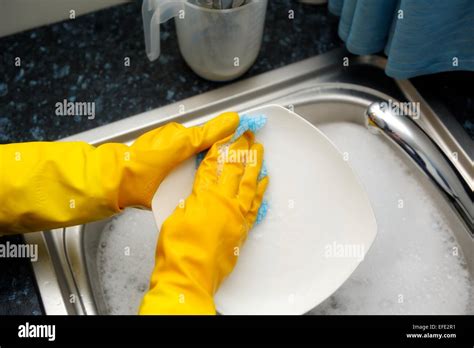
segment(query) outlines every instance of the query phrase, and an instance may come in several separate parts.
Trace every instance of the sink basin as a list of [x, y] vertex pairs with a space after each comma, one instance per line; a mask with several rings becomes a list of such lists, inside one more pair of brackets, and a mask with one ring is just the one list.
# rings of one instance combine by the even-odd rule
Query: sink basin
[[[379, 229], [378, 235], [368, 255], [351, 277], [328, 299], [309, 313], [318, 314], [473, 314], [474, 241], [469, 229], [431, 180], [394, 144], [385, 137], [367, 131], [365, 110], [374, 102], [383, 100], [420, 101], [421, 117], [413, 120], [437, 145], [444, 154], [457, 153], [457, 159], [452, 164], [468, 183], [471, 173], [469, 169], [470, 158], [409, 81], [396, 81], [387, 77], [383, 72], [385, 61], [382, 57], [350, 57], [350, 67], [342, 67], [342, 59], [349, 54], [343, 50], [337, 50], [173, 104], [71, 137], [65, 140], [84, 140], [97, 145], [109, 141], [130, 143], [142, 133], [172, 120], [190, 126], [199, 124], [225, 110], [245, 111], [266, 104], [278, 104], [290, 108], [318, 127], [331, 139], [354, 169], [367, 191], [375, 212]], [[27, 243], [38, 243], [41, 256], [33, 266], [46, 313], [51, 314], [134, 314], [146, 289], [152, 268], [157, 232], [151, 212], [128, 208], [124, 213], [109, 219], [78, 226], [26, 235]]]

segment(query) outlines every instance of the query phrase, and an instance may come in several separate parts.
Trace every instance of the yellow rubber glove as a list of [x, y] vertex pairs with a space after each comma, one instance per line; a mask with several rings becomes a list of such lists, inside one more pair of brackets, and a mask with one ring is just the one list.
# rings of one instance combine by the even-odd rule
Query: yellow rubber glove
[[[156, 263], [151, 277], [150, 288], [145, 295], [140, 308], [140, 314], [216, 314], [213, 297], [222, 281], [233, 269], [237, 261], [239, 249], [256, 219], [268, 181], [268, 176], [258, 182], [263, 156], [263, 146], [253, 142], [253, 135], [248, 132], [228, 147], [228, 156], [223, 156], [222, 145], [229, 141], [230, 137], [214, 145], [208, 153], [197, 171], [192, 193], [187, 199], [183, 207], [178, 207], [164, 223], [161, 229], [156, 254]], [[246, 153], [253, 155], [247, 156], [247, 164], [242, 163], [237, 157]], [[227, 162], [233, 158], [238, 161]], [[253, 163], [248, 160], [253, 158]]]
[[212, 146], [215, 142], [228, 136], [234, 132], [239, 122], [238, 113], [225, 113], [202, 126], [188, 128], [176, 123], [171, 123], [142, 135], [130, 146], [117, 143], [109, 143], [96, 147], [83, 142], [37, 142], [0, 145], [0, 234], [28, 232], [75, 225], [108, 217], [130, 206], [138, 206], [150, 208], [152, 198], [159, 185], [166, 175], [178, 164], [189, 157]]

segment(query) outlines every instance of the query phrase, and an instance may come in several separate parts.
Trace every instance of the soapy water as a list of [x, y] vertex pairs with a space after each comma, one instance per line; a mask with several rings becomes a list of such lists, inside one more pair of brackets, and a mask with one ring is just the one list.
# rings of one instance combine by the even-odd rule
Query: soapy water
[[368, 134], [367, 130], [359, 125], [344, 123], [323, 124], [320, 128], [341, 151], [349, 156], [349, 161], [367, 192], [377, 220], [378, 232], [374, 243], [363, 261], [347, 281], [329, 298], [309, 313], [314, 314], [473, 314], [473, 284], [460, 248], [444, 218], [442, 202], [422, 186], [421, 180], [428, 182], [427, 178], [421, 177], [416, 168], [400, 157], [399, 152], [381, 139], [382, 135]]
[[[474, 287], [461, 251], [444, 216], [445, 206], [436, 200], [440, 198], [424, 187], [416, 168], [400, 158], [400, 153], [377, 136], [370, 134], [361, 126], [344, 123], [334, 123], [318, 127], [334, 142], [340, 151], [349, 155], [349, 161], [369, 195], [377, 219], [378, 234], [365, 259], [347, 281], [328, 299], [312, 310], [308, 314], [474, 314], [472, 293]], [[153, 269], [157, 232], [152, 213], [128, 208], [123, 214], [112, 219], [105, 227], [99, 243], [98, 264], [100, 282], [109, 314], [136, 314], [142, 297], [148, 288], [149, 278]], [[453, 250], [460, 251], [456, 256]]]
[[113, 218], [103, 229], [99, 243], [97, 263], [102, 291], [107, 309], [108, 314], [137, 314], [138, 308], [142, 298], [149, 286], [149, 280], [154, 264], [154, 254], [158, 233], [152, 212], [135, 209], [126, 209], [122, 214]]

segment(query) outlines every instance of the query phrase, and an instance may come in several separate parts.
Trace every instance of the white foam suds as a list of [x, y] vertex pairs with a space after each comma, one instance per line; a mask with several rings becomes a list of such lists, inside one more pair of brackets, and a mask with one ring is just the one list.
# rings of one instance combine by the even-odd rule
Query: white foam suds
[[[473, 286], [460, 248], [456, 241], [443, 213], [447, 206], [425, 186], [428, 181], [420, 177], [413, 166], [401, 159], [400, 154], [379, 137], [368, 133], [362, 126], [344, 123], [321, 125], [321, 130], [333, 141], [340, 151], [348, 153], [350, 162], [368, 193], [377, 219], [378, 234], [372, 247], [365, 259], [349, 279], [328, 299], [309, 313], [316, 314], [473, 314], [472, 299]], [[153, 267], [157, 230], [151, 212], [130, 209], [114, 219], [104, 228], [99, 245], [98, 262], [99, 276], [109, 314], [136, 314], [142, 297], [148, 286], [148, 281]], [[459, 250], [458, 256], [454, 255], [453, 250]]]
[[149, 280], [154, 264], [154, 257], [157, 235], [158, 235], [152, 212], [135, 209], [127, 209], [124, 213], [112, 219], [104, 228], [99, 243], [98, 262], [99, 276], [107, 308], [107, 312], [111, 314], [137, 314], [141, 300], [149, 285]]
[[319, 306], [311, 311], [312, 314], [460, 314], [473, 313], [471, 293], [473, 292], [472, 283], [462, 253], [455, 253], [461, 250], [443, 216], [446, 205], [424, 187], [428, 180], [420, 177], [414, 166], [401, 159], [399, 151], [380, 139], [381, 135], [370, 134], [361, 126], [346, 123], [324, 124], [319, 127], [343, 153], [348, 152], [350, 164], [358, 175], [370, 198], [378, 223], [378, 234], [369, 253], [350, 278], [332, 296]]

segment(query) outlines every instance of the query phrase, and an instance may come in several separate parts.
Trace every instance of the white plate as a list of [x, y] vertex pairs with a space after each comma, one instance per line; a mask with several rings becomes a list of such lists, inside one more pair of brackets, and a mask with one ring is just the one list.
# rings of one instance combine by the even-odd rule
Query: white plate
[[[301, 117], [280, 106], [270, 105], [250, 111], [246, 114], [265, 114], [268, 118], [267, 124], [257, 135], [257, 140], [265, 146], [265, 158], [271, 182], [265, 195], [269, 203], [269, 211], [265, 220], [251, 230], [248, 238], [241, 250], [239, 260], [233, 272], [224, 282], [215, 297], [217, 309], [221, 314], [303, 314], [316, 306], [332, 294], [351, 275], [363, 258], [373, 242], [377, 231], [375, 218], [367, 195], [350, 167], [341, 154], [322, 132]], [[159, 227], [175, 208], [180, 200], [186, 198], [191, 192], [195, 171], [195, 158], [184, 163], [166, 178], [155, 195], [152, 206], [156, 221]]]

